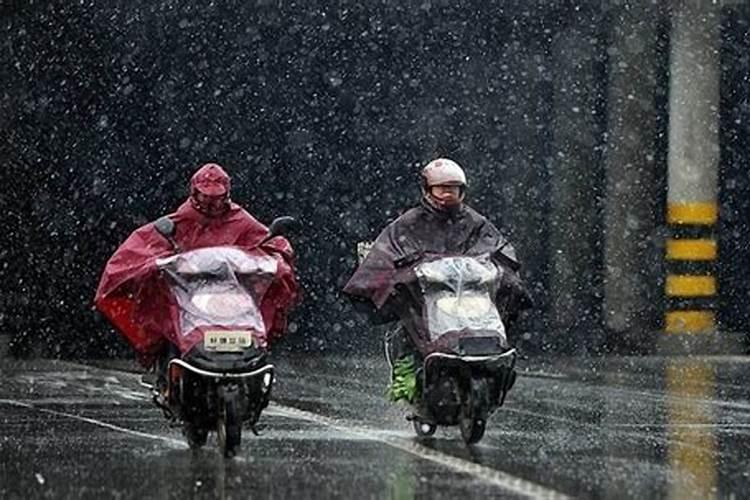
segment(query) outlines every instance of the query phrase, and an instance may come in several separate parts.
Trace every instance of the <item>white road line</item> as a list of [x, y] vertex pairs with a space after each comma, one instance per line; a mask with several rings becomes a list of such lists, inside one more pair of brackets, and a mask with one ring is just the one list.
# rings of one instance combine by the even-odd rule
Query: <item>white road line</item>
[[269, 414], [304, 420], [329, 427], [348, 434], [357, 436], [366, 440], [376, 440], [386, 445], [411, 454], [419, 458], [436, 463], [462, 473], [473, 476], [478, 479], [525, 497], [551, 499], [568, 499], [567, 495], [541, 485], [501, 471], [437, 451], [413, 441], [388, 435], [381, 430], [342, 422], [311, 412], [287, 406], [271, 403], [265, 413]]
[[606, 424], [605, 427], [618, 428], [639, 428], [650, 429], [655, 427], [664, 428], [684, 428], [688, 429], [692, 428], [701, 429], [714, 429], [717, 431], [721, 431], [737, 429], [746, 429], [750, 428], [750, 424], [708, 423], [709, 424], [693, 423], [678, 424], [667, 422], [660, 423], [626, 424]]
[[25, 408], [48, 414], [72, 419], [130, 435], [150, 439], [163, 441], [176, 448], [184, 449], [188, 448], [187, 444], [183, 441], [165, 436], [161, 436], [142, 432], [118, 426], [101, 421], [73, 414], [39, 407], [32, 404], [16, 400], [0, 399], [0, 404], [5, 404], [13, 406]]

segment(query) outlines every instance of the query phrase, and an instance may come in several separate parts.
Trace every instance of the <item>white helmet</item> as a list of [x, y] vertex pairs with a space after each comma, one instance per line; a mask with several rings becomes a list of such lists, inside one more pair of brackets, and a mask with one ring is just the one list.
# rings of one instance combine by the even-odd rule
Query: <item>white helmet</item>
[[467, 185], [465, 173], [461, 167], [455, 162], [449, 159], [443, 158], [439, 158], [426, 165], [422, 171], [423, 188], [428, 192], [430, 187], [441, 185], [451, 185], [464, 187]]

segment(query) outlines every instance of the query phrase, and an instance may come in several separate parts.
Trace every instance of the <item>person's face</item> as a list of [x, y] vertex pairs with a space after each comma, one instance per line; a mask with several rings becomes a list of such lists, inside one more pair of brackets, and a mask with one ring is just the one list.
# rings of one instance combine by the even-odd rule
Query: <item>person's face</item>
[[199, 191], [196, 191], [193, 196], [201, 212], [210, 217], [214, 217], [222, 215], [227, 210], [229, 203], [228, 194], [213, 196], [207, 195]]
[[436, 185], [431, 188], [431, 197], [440, 204], [447, 207], [455, 206], [461, 203], [463, 199], [463, 191], [460, 186], [452, 185]]

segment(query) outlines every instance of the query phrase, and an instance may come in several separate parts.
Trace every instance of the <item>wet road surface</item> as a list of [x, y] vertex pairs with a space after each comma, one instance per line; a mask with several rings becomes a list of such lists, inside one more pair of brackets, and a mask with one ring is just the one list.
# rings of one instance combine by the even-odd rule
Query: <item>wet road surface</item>
[[580, 498], [745, 498], [750, 490], [750, 474], [746, 459], [750, 446], [750, 401], [747, 388], [750, 363], [746, 358], [638, 358], [527, 360], [519, 364], [525, 368], [506, 404], [491, 419], [484, 439], [473, 447], [464, 446], [457, 428], [439, 429], [433, 439], [417, 441], [406, 418], [407, 407], [388, 403], [383, 396], [388, 373], [382, 359], [308, 355], [275, 360], [279, 374], [272, 403], [262, 417], [260, 437], [245, 429], [241, 454], [231, 461], [221, 458], [212, 435], [206, 448], [194, 453], [185, 445], [179, 429], [170, 428], [138, 383], [139, 376], [108, 363], [109, 368], [40, 360], [23, 363], [4, 360], [0, 374], [0, 498], [523, 498], [575, 497]]

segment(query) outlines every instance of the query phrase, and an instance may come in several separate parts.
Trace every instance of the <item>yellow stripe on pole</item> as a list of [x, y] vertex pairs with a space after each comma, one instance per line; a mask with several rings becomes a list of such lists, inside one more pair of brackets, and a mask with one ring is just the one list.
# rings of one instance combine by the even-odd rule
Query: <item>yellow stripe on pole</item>
[[667, 212], [667, 219], [669, 224], [685, 224], [712, 225], [716, 223], [718, 219], [718, 204], [714, 202], [687, 202], [685, 203], [668, 203]]
[[715, 314], [713, 311], [699, 310], [681, 310], [679, 311], [670, 311], [666, 313], [665, 320], [665, 329], [666, 333], [711, 333], [715, 331]]
[[706, 297], [715, 295], [717, 291], [716, 281], [713, 276], [681, 275], [668, 275], [666, 282], [666, 295], [672, 297]]
[[717, 241], [710, 239], [667, 239], [666, 252], [667, 259], [673, 260], [696, 261], [708, 261], [717, 259]]

